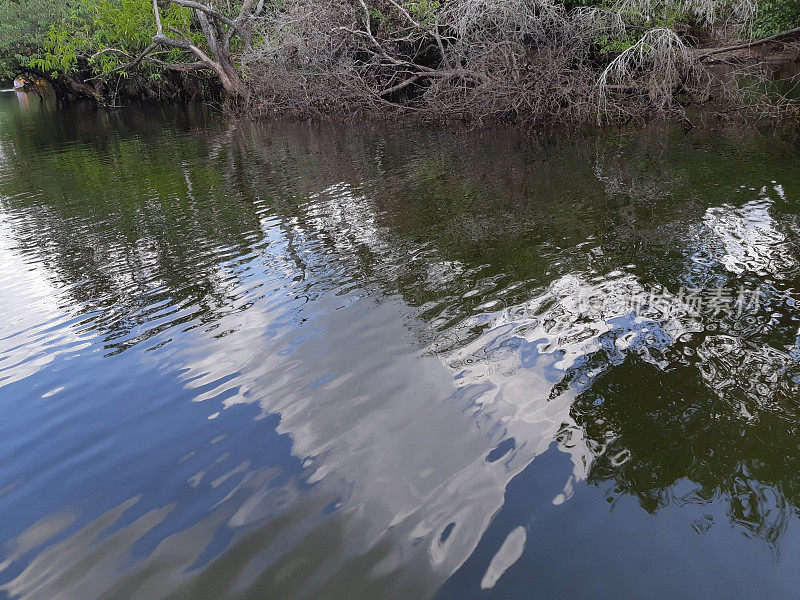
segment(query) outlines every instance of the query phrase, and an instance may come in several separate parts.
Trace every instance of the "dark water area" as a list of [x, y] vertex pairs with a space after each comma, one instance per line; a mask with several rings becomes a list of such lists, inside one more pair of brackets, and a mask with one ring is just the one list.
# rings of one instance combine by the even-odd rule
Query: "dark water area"
[[5, 92], [0, 101], [0, 597], [27, 599], [453, 598], [795, 598], [800, 584], [800, 134], [727, 128], [691, 130], [661, 126], [544, 141], [497, 132], [443, 132], [357, 126], [241, 123], [200, 107], [149, 107], [97, 112], [81, 105], [62, 112], [35, 97]]

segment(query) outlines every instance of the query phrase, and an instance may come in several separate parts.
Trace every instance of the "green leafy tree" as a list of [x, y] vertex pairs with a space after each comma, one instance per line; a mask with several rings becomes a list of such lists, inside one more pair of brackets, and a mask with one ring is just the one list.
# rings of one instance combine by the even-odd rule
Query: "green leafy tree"
[[241, 5], [227, 4], [219, 8], [192, 0], [171, 0], [160, 6], [158, 0], [72, 0], [78, 3], [77, 8], [68, 12], [52, 25], [46, 38], [41, 44], [41, 52], [30, 61], [37, 69], [54, 75], [81, 76], [84, 84], [91, 80], [96, 83], [114, 76], [124, 76], [136, 69], [149, 68], [151, 77], [158, 77], [160, 71], [212, 71], [230, 95], [239, 98], [247, 97], [248, 90], [236, 62], [234, 52], [251, 43], [251, 21], [264, 7], [264, 1], [244, 0]]
[[32, 68], [32, 62], [44, 56], [43, 48], [52, 28], [69, 14], [78, 10], [76, 0], [55, 1], [51, 0], [0, 0], [0, 80], [7, 80]]
[[[49, 34], [41, 44], [42, 52], [33, 60], [33, 64], [42, 71], [72, 73], [87, 68], [94, 75], [106, 76], [124, 71], [136, 57], [152, 45], [152, 34], [156, 28], [155, 18], [150, 4], [145, 0], [105, 0], [98, 2], [87, 0], [79, 0], [79, 8], [73, 11], [51, 27]], [[169, 28], [191, 31], [192, 25], [191, 10], [171, 4], [162, 14], [163, 25]], [[145, 57], [136, 64], [144, 63], [161, 67], [180, 60], [184, 53], [178, 49], [173, 49], [155, 56]], [[195, 43], [202, 44], [201, 37], [195, 32], [190, 34]]]

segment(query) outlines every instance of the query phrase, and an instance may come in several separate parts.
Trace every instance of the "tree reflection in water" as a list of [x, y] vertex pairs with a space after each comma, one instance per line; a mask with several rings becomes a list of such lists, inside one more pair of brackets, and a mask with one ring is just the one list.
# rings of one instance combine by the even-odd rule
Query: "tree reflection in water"
[[[94, 340], [108, 358], [146, 373], [134, 386], [137, 401], [152, 408], [158, 427], [115, 406], [105, 417], [116, 434], [138, 424], [146, 435], [116, 449], [127, 468], [150, 456], [141, 440], [173, 435], [163, 425], [179, 418], [188, 431], [206, 431], [188, 415], [191, 402], [208, 402], [210, 417], [228, 416], [226, 452], [195, 449], [195, 433], [170, 443], [160, 468], [175, 475], [175, 496], [152, 494], [137, 505], [115, 488], [107, 505], [73, 526], [86, 527], [116, 510], [156, 511], [164, 521], [163, 546], [120, 578], [123, 592], [136, 587], [149, 569], [159, 573], [143, 589], [194, 594], [211, 580], [221, 596], [243, 567], [254, 591], [351, 590], [357, 581], [375, 595], [392, 585], [424, 595], [468, 566], [473, 587], [502, 585], [512, 562], [527, 560], [533, 534], [523, 531], [530, 519], [558, 519], [584, 478], [608, 494], [613, 509], [633, 497], [654, 516], [677, 506], [725, 506], [731, 524], [777, 551], [797, 508], [798, 266], [797, 180], [795, 140], [725, 129], [690, 133], [666, 129], [534, 142], [502, 133], [399, 132], [372, 127], [257, 125], [227, 121], [201, 112], [153, 111], [89, 112], [40, 119], [25, 113], [0, 121], [0, 208], [20, 273], [29, 264], [53, 287], [53, 303], [80, 341]], [[618, 303], [654, 288], [673, 300], [682, 286], [761, 290], [758, 309], [744, 315], [619, 310]], [[87, 390], [104, 399], [104, 379], [120, 387], [128, 375], [109, 375], [78, 353], [69, 369], [101, 378], [71, 392], [76, 407]], [[64, 344], [44, 322], [1, 341], [11, 354], [44, 340]], [[576, 297], [593, 290], [605, 301], [596, 315], [577, 310]], [[31, 398], [42, 399], [35, 375], [48, 375], [46, 363], [23, 373]], [[226, 477], [203, 477], [227, 451], [235, 467]], [[717, 524], [691, 512], [691, 525], [701, 533]], [[48, 555], [70, 561], [76, 547], [65, 543]], [[170, 563], [197, 575], [175, 584]], [[103, 540], [125, 557], [127, 536]], [[138, 540], [148, 523], [132, 520], [130, 538]], [[169, 452], [195, 456], [194, 473]], [[174, 526], [165, 505], [188, 517]], [[276, 530], [292, 540], [291, 548], [278, 548]], [[255, 410], [237, 419], [231, 409], [244, 404]], [[554, 534], [549, 541], [561, 551], [570, 547]], [[241, 476], [243, 482], [224, 495], [221, 489]], [[42, 521], [68, 529], [72, 520]], [[94, 539], [77, 553], [97, 552]], [[19, 590], [39, 581], [20, 577]], [[196, 533], [202, 544], [180, 542]], [[97, 465], [83, 462], [87, 477]]]

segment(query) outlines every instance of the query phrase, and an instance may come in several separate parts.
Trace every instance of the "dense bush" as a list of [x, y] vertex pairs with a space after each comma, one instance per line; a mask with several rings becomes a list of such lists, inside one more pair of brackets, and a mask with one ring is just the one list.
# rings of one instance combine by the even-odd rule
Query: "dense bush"
[[764, 37], [782, 32], [793, 28], [800, 27], [800, 0], [761, 0], [759, 3], [758, 13], [753, 25], [753, 35], [756, 37]]
[[75, 10], [75, 2], [71, 0], [58, 1], [48, 0], [0, 0], [0, 80], [10, 79], [31, 67], [31, 62], [43, 57], [45, 53], [44, 45], [53, 26]]

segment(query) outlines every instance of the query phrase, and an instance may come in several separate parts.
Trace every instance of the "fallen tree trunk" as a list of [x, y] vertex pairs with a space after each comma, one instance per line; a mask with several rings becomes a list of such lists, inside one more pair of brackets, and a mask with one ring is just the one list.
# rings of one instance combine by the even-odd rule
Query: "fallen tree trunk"
[[64, 73], [59, 73], [55, 75], [31, 68], [27, 68], [23, 71], [36, 79], [47, 81], [52, 88], [57, 101], [62, 104], [66, 104], [78, 99], [84, 98], [97, 101], [101, 98], [103, 90], [103, 83], [95, 79], [91, 84], [80, 80], [72, 75]]
[[736, 45], [713, 49], [697, 56], [698, 60], [703, 61], [712, 56], [733, 51], [749, 49], [770, 43], [777, 42], [782, 42], [795, 37], [800, 38], [800, 26], [799, 27], [757, 40]]

